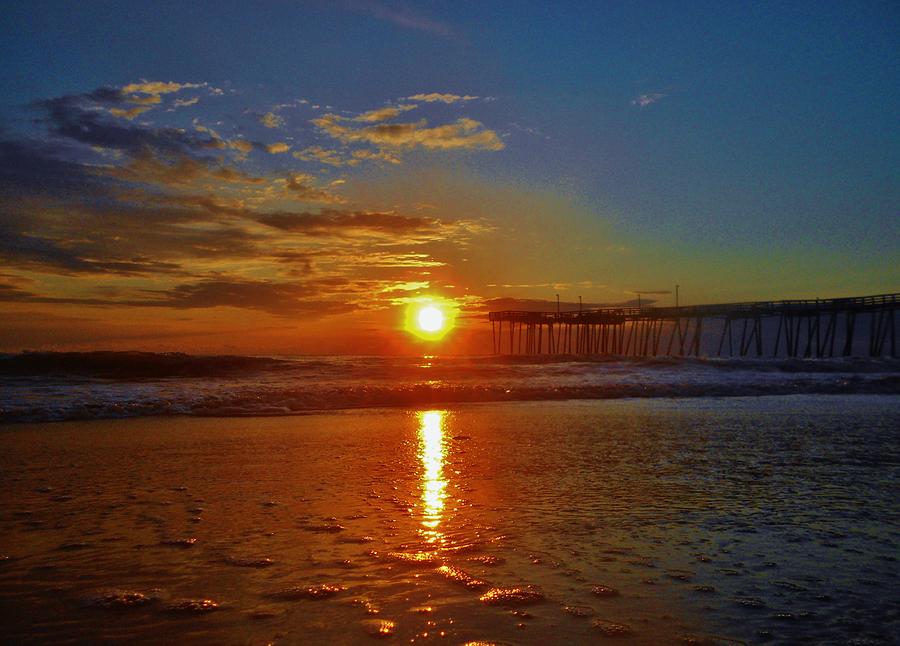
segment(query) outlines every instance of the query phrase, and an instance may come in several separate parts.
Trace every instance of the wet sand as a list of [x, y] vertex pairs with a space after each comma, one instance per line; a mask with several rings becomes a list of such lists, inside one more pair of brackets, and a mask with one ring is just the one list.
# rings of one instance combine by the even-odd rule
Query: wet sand
[[889, 396], [802, 396], [721, 399], [542, 402], [471, 405], [432, 410], [370, 410], [274, 418], [152, 418], [0, 427], [0, 636], [5, 642], [356, 643], [384, 639], [398, 643], [580, 643], [613, 640], [619, 643], [893, 643], [900, 631], [897, 597], [900, 458], [900, 399]]

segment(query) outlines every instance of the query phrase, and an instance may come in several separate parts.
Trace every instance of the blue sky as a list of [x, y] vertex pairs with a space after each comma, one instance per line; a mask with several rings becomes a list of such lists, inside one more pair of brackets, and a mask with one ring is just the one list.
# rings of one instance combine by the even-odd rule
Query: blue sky
[[[423, 254], [445, 269], [382, 278], [401, 284], [422, 283], [472, 308], [499, 298], [548, 298], [547, 291], [579, 292], [596, 301], [624, 300], [633, 289], [688, 283], [697, 299], [722, 300], [894, 291], [900, 283], [897, 216], [900, 203], [900, 7], [892, 2], [714, 2], [676, 3], [402, 2], [348, 0], [341, 2], [89, 3], [21, 3], [5, 9], [0, 44], [0, 126], [5, 137], [81, 164], [134, 164], [136, 150], [94, 151], [63, 137], [44, 112], [52, 99], [87, 96], [99, 88], [137, 87], [142, 82], [176, 83], [178, 90], [122, 96], [123, 106], [138, 107], [134, 97], [156, 101], [148, 111], [116, 119], [122, 128], [176, 128], [217, 139], [223, 158], [185, 151], [204, 164], [223, 164], [254, 177], [304, 176], [319, 189], [340, 192], [340, 201], [291, 204], [291, 208], [320, 217], [326, 208], [410, 216], [426, 205], [444, 233], [425, 241], [398, 240], [392, 251]], [[40, 298], [82, 299], [56, 307], [88, 307], [100, 288], [124, 294], [134, 275], [67, 275], [34, 257], [33, 244], [26, 263], [7, 277], [19, 308]], [[278, 271], [233, 261], [191, 272], [194, 283], [228, 278], [282, 280]], [[356, 131], [364, 124], [407, 124], [404, 139], [387, 141]], [[40, 237], [19, 225], [5, 228], [13, 270], [23, 253], [14, 236]], [[256, 142], [252, 153], [236, 153], [228, 143], [240, 139]], [[163, 276], [142, 275], [161, 290], [180, 287]], [[344, 305], [376, 311], [358, 292]], [[489, 272], [492, 254], [506, 263], [498, 278]], [[71, 250], [62, 228], [47, 240]], [[333, 222], [374, 228], [329, 212]], [[83, 101], [83, 110], [125, 110]], [[371, 114], [387, 106], [399, 110], [389, 118]], [[333, 149], [344, 155], [344, 161], [323, 161]], [[131, 293], [114, 302], [132, 304], [142, 297]], [[452, 222], [476, 222], [462, 235]], [[242, 204], [261, 204], [261, 196], [244, 196]], [[277, 142], [287, 147], [281, 154], [266, 148]], [[458, 98], [425, 100], [429, 93]], [[187, 268], [186, 258], [165, 260]]]

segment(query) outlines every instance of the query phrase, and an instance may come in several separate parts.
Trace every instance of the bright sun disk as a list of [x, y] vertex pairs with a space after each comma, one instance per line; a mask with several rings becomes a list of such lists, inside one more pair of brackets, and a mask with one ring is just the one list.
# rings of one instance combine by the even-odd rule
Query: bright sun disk
[[436, 295], [417, 299], [409, 303], [405, 309], [403, 327], [411, 335], [427, 342], [439, 342], [454, 329], [459, 307], [454, 301]]
[[444, 314], [440, 309], [433, 305], [428, 305], [419, 310], [417, 319], [420, 329], [427, 332], [438, 332], [444, 327]]

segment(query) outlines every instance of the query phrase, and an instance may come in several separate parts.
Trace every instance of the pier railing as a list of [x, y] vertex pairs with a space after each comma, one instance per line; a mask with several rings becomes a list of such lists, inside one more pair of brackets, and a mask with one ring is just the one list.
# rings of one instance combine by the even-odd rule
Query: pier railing
[[862, 316], [868, 320], [868, 356], [896, 355], [895, 312], [900, 304], [900, 292], [865, 296], [824, 299], [805, 299], [696, 305], [675, 307], [610, 307], [551, 312], [506, 310], [490, 312], [494, 353], [515, 354], [587, 354], [645, 356], [660, 354], [701, 355], [704, 320], [711, 319], [720, 322], [721, 330], [715, 354], [721, 356], [727, 338], [730, 357], [735, 355], [733, 321], [743, 323], [738, 348], [741, 357], [753, 351], [758, 357], [764, 354], [764, 338], [772, 338], [771, 332], [764, 335], [764, 321], [777, 321], [777, 330], [774, 335], [774, 355], [778, 356], [781, 349], [786, 356], [833, 357], [836, 351], [845, 356], [853, 355], [855, 338], [858, 344], [857, 318]]

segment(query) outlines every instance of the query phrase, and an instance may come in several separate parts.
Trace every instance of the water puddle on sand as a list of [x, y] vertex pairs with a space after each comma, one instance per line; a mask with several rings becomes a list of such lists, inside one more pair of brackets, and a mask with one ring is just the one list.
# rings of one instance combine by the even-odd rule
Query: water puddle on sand
[[[889, 591], [898, 577], [895, 539], [887, 529], [896, 521], [887, 491], [897, 472], [895, 431], [899, 418], [856, 411], [843, 418], [825, 402], [822, 416], [798, 416], [793, 422], [790, 411], [718, 408], [712, 400], [702, 412], [639, 402], [481, 406], [451, 410], [342, 412], [301, 418], [136, 420], [21, 427], [0, 435], [0, 463], [9, 491], [0, 501], [0, 633], [10, 640], [179, 640], [187, 643], [736, 643], [854, 640], [890, 644]], [[869, 449], [881, 448], [881, 471], [862, 462], [837, 476], [833, 454], [841, 437], [864, 425]], [[872, 447], [872, 434], [895, 433], [894, 444]], [[770, 419], [780, 413], [779, 434], [770, 434]], [[867, 509], [854, 506], [865, 495]]]

